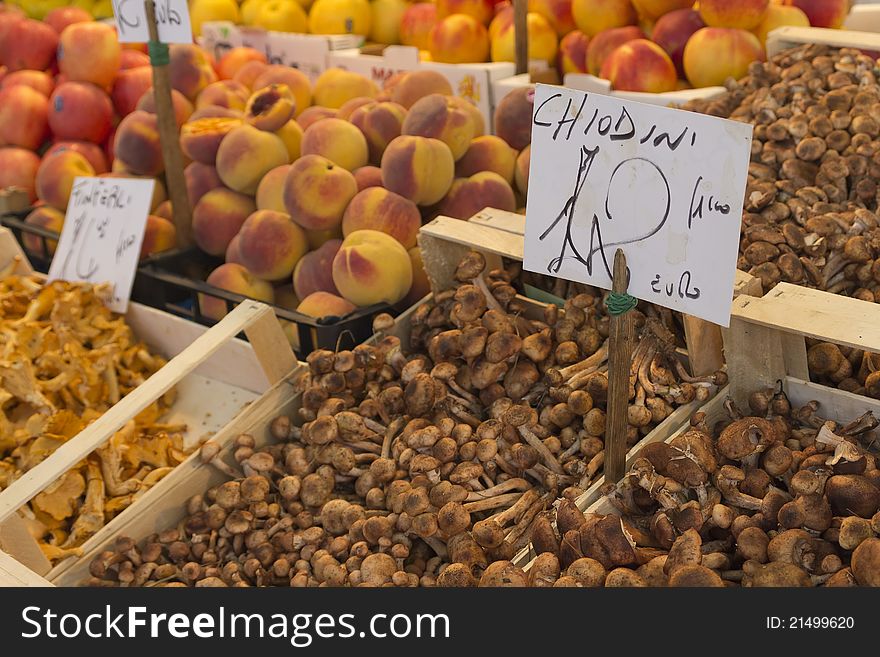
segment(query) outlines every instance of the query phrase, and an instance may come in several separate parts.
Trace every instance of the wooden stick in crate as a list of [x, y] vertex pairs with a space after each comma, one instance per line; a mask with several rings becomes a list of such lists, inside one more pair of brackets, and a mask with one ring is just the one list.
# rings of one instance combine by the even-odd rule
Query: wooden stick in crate
[[165, 393], [204, 362], [226, 342], [242, 331], [246, 333], [270, 383], [274, 384], [283, 379], [297, 367], [297, 361], [271, 307], [255, 301], [248, 301], [239, 305], [222, 320], [196, 340], [186, 349], [172, 359], [161, 369], [72, 439], [66, 442], [41, 463], [24, 474], [0, 494], [0, 533], [15, 532], [17, 523], [21, 523], [17, 510], [50, 485], [64, 473], [107, 441], [127, 422]]

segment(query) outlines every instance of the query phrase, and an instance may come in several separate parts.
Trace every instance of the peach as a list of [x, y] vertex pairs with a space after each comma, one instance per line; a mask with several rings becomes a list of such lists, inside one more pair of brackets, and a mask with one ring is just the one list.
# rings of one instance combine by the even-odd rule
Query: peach
[[483, 24], [471, 16], [463, 14], [454, 14], [441, 19], [432, 29], [429, 36], [429, 50], [432, 61], [448, 63], [470, 63], [486, 61], [489, 51], [489, 39], [487, 31]]
[[570, 32], [561, 39], [559, 46], [557, 64], [558, 69], [561, 75], [572, 73], [587, 73], [586, 60], [587, 51], [590, 40], [584, 33], [579, 30], [575, 30]]
[[257, 7], [253, 20], [253, 25], [265, 29], [279, 32], [300, 33], [307, 33], [307, 15], [298, 2], [287, 0], [265, 0]]
[[[193, 104], [179, 91], [172, 89], [171, 94], [173, 107], [177, 124], [179, 128], [190, 119], [194, 112]], [[156, 114], [155, 98], [151, 88], [139, 99], [136, 109], [148, 112], [152, 114]]]
[[470, 119], [474, 130], [474, 138], [481, 136], [485, 134], [485, 120], [483, 115], [479, 108], [470, 100], [461, 96], [449, 96], [448, 101], [451, 105], [460, 109], [466, 112]]
[[385, 149], [390, 142], [401, 134], [402, 128], [407, 112], [405, 108], [393, 102], [370, 103], [355, 110], [349, 121], [360, 130], [366, 139], [369, 152], [369, 161], [375, 164], [380, 162]]
[[338, 109], [349, 100], [359, 97], [375, 97], [379, 90], [375, 83], [365, 77], [347, 70], [332, 68], [323, 72], [315, 83], [313, 91], [314, 104], [334, 109]]
[[228, 263], [242, 264], [239, 249], [240, 238], [238, 233], [230, 242], [225, 253], [224, 259]]
[[243, 224], [238, 235], [238, 257], [241, 263], [255, 275], [265, 280], [276, 281], [290, 277], [298, 261], [308, 250], [307, 239], [303, 229], [298, 225], [285, 213], [268, 210], [256, 210]]
[[0, 80], [0, 90], [17, 85], [22, 85], [30, 87], [39, 92], [48, 98], [51, 94], [54, 88], [55, 84], [51, 76], [43, 71], [25, 70], [11, 72]]
[[127, 49], [123, 49], [120, 54], [120, 70], [126, 70], [130, 69], [150, 66], [149, 54], [135, 50]]
[[783, 0], [782, 5], [799, 8], [806, 14], [812, 27], [841, 28], [848, 14], [851, 3], [847, 0]]
[[48, 129], [49, 100], [40, 92], [27, 86], [17, 85], [0, 90], [0, 144], [23, 147], [32, 150], [37, 150], [47, 137]]
[[603, 65], [600, 76], [610, 81], [614, 90], [654, 93], [663, 93], [675, 90], [677, 81], [677, 73], [671, 58], [660, 46], [646, 39], [641, 39], [629, 42], [619, 47], [610, 54]]
[[632, 40], [647, 38], [642, 29], [636, 26], [627, 26], [607, 30], [591, 38], [588, 45], [586, 63], [588, 73], [595, 76], [599, 75], [605, 60], [616, 48]]
[[156, 116], [143, 111], [137, 110], [126, 117], [121, 121], [117, 129], [114, 140], [114, 150], [115, 158], [123, 163], [128, 171], [140, 175], [157, 176], [163, 172], [164, 166], [157, 120]]
[[657, 22], [652, 33], [652, 40], [665, 50], [672, 60], [680, 77], [684, 78], [683, 57], [684, 48], [687, 42], [694, 33], [706, 26], [698, 12], [692, 9], [679, 9], [663, 15]]
[[354, 34], [366, 37], [370, 31], [372, 15], [369, 0], [315, 0], [309, 11], [308, 31], [314, 34]]
[[521, 151], [516, 160], [515, 177], [516, 188], [523, 196], [527, 196], [530, 164], [530, 145]]
[[[35, 70], [44, 70], [50, 67], [55, 60], [59, 40], [56, 32], [48, 25], [39, 21], [28, 19], [22, 20], [18, 17], [6, 15], [0, 30], [0, 64], [5, 65], [9, 71], [14, 71], [26, 69]], [[8, 34], [3, 34], [8, 30]]]
[[529, 87], [522, 87], [510, 92], [500, 101], [496, 107], [494, 118], [495, 128], [495, 134], [503, 139], [513, 148], [518, 151], [524, 148], [531, 142], [531, 128], [534, 100], [534, 90]]
[[335, 118], [338, 110], [320, 106], [312, 106], [307, 108], [296, 119], [302, 130], [305, 130], [313, 124], [327, 118]]
[[494, 8], [495, 2], [492, 0], [436, 0], [436, 10], [437, 18], [442, 19], [455, 14], [466, 15], [474, 18], [485, 25], [489, 23], [494, 14]]
[[107, 137], [112, 126], [113, 114], [113, 105], [109, 96], [101, 89], [93, 84], [84, 82], [66, 82], [57, 86], [49, 100], [48, 124], [56, 138], [70, 140], [81, 140], [99, 143]]
[[283, 141], [288, 154], [289, 161], [294, 161], [300, 157], [303, 134], [303, 130], [295, 119], [291, 119], [274, 133]]
[[710, 27], [723, 27], [750, 30], [758, 26], [763, 18], [769, 4], [769, 0], [700, 0], [699, 11], [702, 19]]
[[474, 126], [469, 114], [458, 105], [450, 101], [449, 97], [438, 94], [432, 94], [421, 99], [412, 106], [407, 114], [402, 126], [402, 134], [438, 139], [446, 143], [452, 153], [454, 160], [461, 159], [474, 136]]
[[153, 195], [152, 195], [150, 207], [151, 212], [153, 212], [163, 203], [168, 199], [167, 191], [162, 176], [154, 179]]
[[369, 36], [370, 41], [378, 43], [391, 45], [400, 43], [400, 24], [402, 16], [409, 6], [407, 0], [374, 0], [370, 3], [371, 13], [371, 24]]
[[1, 147], [0, 152], [0, 190], [14, 187], [23, 190], [27, 193], [31, 203], [36, 200], [35, 179], [40, 163], [40, 157], [30, 150], [18, 147]]
[[661, 17], [671, 12], [684, 9], [692, 9], [695, 4], [693, 0], [630, 0], [641, 17], [650, 21], [656, 21]]
[[218, 106], [240, 111], [244, 109], [250, 95], [249, 89], [242, 83], [227, 79], [211, 83], [200, 92], [195, 103], [195, 108], [201, 108], [209, 106]]
[[[208, 277], [206, 282], [214, 287], [270, 304], [274, 304], [274, 291], [271, 284], [256, 277], [240, 264], [226, 263], [213, 270]], [[201, 314], [210, 319], [221, 320], [228, 312], [226, 301], [218, 297], [199, 294], [199, 304]]]
[[348, 121], [357, 109], [377, 102], [376, 98], [368, 97], [358, 97], [350, 100], [345, 103], [337, 110], [336, 117], [337, 118]]
[[528, 10], [540, 14], [550, 25], [554, 30], [559, 38], [563, 37], [576, 29], [576, 25], [572, 13], [572, 0], [530, 0]]
[[740, 29], [707, 27], [696, 32], [686, 44], [683, 56], [683, 65], [688, 80], [695, 88], [720, 85], [729, 77], [738, 79], [745, 76], [752, 61], [764, 59], [764, 52], [759, 40], [751, 33]]
[[225, 136], [234, 129], [242, 125], [242, 121], [238, 119], [222, 118], [204, 118], [189, 121], [182, 126], [180, 134], [180, 145], [183, 152], [191, 160], [208, 165], [215, 165], [217, 152]]
[[378, 230], [393, 237], [407, 249], [416, 246], [418, 232], [421, 225], [421, 215], [415, 203], [382, 187], [371, 187], [360, 192], [352, 199], [343, 216], [342, 225], [343, 236], [347, 236], [358, 230], [367, 229]]
[[492, 171], [498, 174], [510, 184], [513, 183], [517, 155], [517, 151], [512, 148], [500, 137], [489, 135], [475, 138], [471, 143], [466, 153], [456, 164], [456, 177], [468, 177], [482, 171]]
[[413, 306], [431, 292], [431, 285], [423, 264], [421, 249], [418, 247], [414, 247], [408, 250], [408, 254], [410, 258], [412, 270], [412, 283], [409, 291], [403, 301], [404, 305], [409, 306]]
[[91, 14], [83, 8], [76, 6], [62, 6], [51, 10], [46, 15], [43, 20], [55, 30], [60, 35], [66, 27], [75, 23], [90, 22], [94, 20]]
[[454, 176], [454, 159], [448, 146], [440, 140], [426, 137], [402, 135], [391, 142], [383, 155], [381, 165], [383, 186], [388, 189], [422, 206], [433, 205], [444, 197], [451, 186]]
[[176, 229], [174, 224], [166, 218], [152, 214], [148, 215], [143, 239], [140, 254], [141, 259], [154, 254], [169, 250], [175, 247], [176, 243]]
[[168, 66], [169, 77], [172, 88], [181, 92], [185, 97], [194, 102], [202, 90], [210, 84], [217, 81], [217, 76], [206, 53], [199, 47], [194, 44], [173, 44], [169, 46], [170, 56], [170, 62]]
[[428, 50], [430, 42], [429, 37], [431, 30], [437, 21], [437, 6], [432, 2], [419, 2], [409, 6], [402, 16], [400, 23], [400, 40], [402, 44], [416, 47], [420, 50]]
[[382, 187], [382, 172], [380, 168], [376, 166], [365, 166], [357, 169], [353, 172], [359, 192], [372, 187]]
[[333, 280], [342, 297], [358, 306], [368, 306], [379, 303], [395, 304], [403, 299], [409, 291], [412, 283], [412, 265], [407, 251], [396, 239], [380, 231], [365, 229], [355, 231], [346, 236], [333, 261], [332, 268]]
[[255, 197], [257, 210], [270, 210], [285, 213], [287, 212], [284, 202], [284, 188], [287, 175], [291, 165], [285, 164], [274, 168], [267, 173], [260, 182]]
[[[275, 305], [288, 310], [295, 311], [299, 305], [300, 301], [290, 284], [274, 285]], [[299, 342], [298, 332], [299, 330], [296, 323], [279, 319], [279, 322], [287, 335], [293, 346], [298, 346]]]
[[490, 207], [511, 212], [516, 210], [516, 203], [513, 191], [509, 183], [499, 175], [491, 171], [483, 171], [466, 178], [456, 178], [449, 191], [440, 204], [439, 209], [440, 214], [459, 219], [466, 220], [485, 208]]
[[309, 295], [301, 301], [296, 310], [301, 313], [308, 316], [320, 319], [330, 317], [343, 317], [356, 310], [356, 306], [350, 302], [334, 294], [322, 291], [318, 291]]
[[636, 24], [638, 17], [637, 13], [630, 0], [572, 0], [572, 14], [577, 27], [588, 36], [592, 37], [607, 29]]
[[282, 84], [287, 86], [295, 98], [295, 116], [299, 115], [312, 104], [312, 87], [308, 77], [300, 71], [294, 68], [278, 65], [271, 65], [264, 70], [253, 80], [252, 89], [256, 91], [273, 84]]
[[217, 174], [216, 170], [213, 166], [196, 161], [193, 161], [184, 168], [184, 178], [190, 205], [194, 207], [205, 194], [211, 190], [222, 186], [222, 182]]
[[[556, 33], [544, 17], [537, 13], [529, 12], [527, 16], [528, 54], [529, 60], [541, 60], [549, 62], [553, 62], [556, 56], [558, 43]], [[513, 19], [500, 25], [492, 40], [491, 51], [492, 61], [515, 61], [515, 43]]]
[[337, 118], [328, 118], [312, 125], [304, 131], [301, 146], [303, 155], [319, 155], [348, 170], [352, 171], [367, 164], [369, 160], [369, 154], [367, 141], [362, 132], [353, 124]]
[[251, 62], [259, 62], [267, 65], [267, 58], [265, 54], [253, 48], [247, 47], [234, 47], [225, 53], [220, 59], [217, 66], [217, 71], [218, 75], [221, 79], [232, 80], [245, 64]]
[[[27, 225], [41, 228], [58, 233], [62, 230], [65, 218], [65, 213], [48, 205], [43, 205], [32, 210], [27, 216], [24, 221]], [[27, 252], [33, 255], [45, 257], [54, 255], [57, 245], [57, 240], [44, 240], [39, 236], [22, 232], [22, 245]]]
[[152, 211], [151, 215], [170, 221], [173, 219], [173, 208], [171, 200], [166, 200], [161, 203]]
[[304, 299], [315, 292], [325, 292], [335, 295], [339, 294], [332, 277], [332, 263], [343, 241], [339, 239], [330, 239], [316, 249], [304, 255], [296, 265], [293, 274], [293, 288], [296, 294], [300, 299]]
[[407, 109], [424, 97], [432, 94], [453, 95], [453, 90], [447, 78], [437, 71], [424, 69], [405, 73], [393, 87], [391, 91], [391, 100]]
[[193, 111], [189, 118], [189, 122], [193, 122], [205, 118], [220, 118], [235, 119], [243, 122], [243, 114], [241, 111], [217, 106], [207, 106]]
[[263, 176], [272, 169], [283, 164], [290, 163], [287, 149], [281, 138], [272, 133], [263, 131], [248, 125], [242, 125], [232, 129], [223, 139], [217, 152], [215, 165], [219, 176], [225, 185], [236, 191], [247, 194], [254, 194]]
[[288, 213], [294, 221], [307, 230], [327, 230], [340, 225], [345, 208], [357, 192], [357, 183], [350, 171], [319, 155], [307, 154], [292, 164], [285, 181], [284, 202]]
[[192, 227], [194, 240], [199, 247], [208, 254], [218, 256], [224, 255], [230, 241], [237, 235], [246, 219], [255, 212], [256, 207], [252, 198], [223, 187], [219, 187], [205, 193], [194, 207], [192, 215]]
[[60, 151], [68, 150], [72, 150], [79, 153], [85, 157], [97, 174], [101, 174], [107, 172], [109, 168], [106, 156], [102, 148], [96, 144], [84, 141], [58, 141], [51, 146], [44, 154], [45, 157]]
[[810, 27], [810, 19], [804, 11], [794, 6], [785, 6], [774, 4], [770, 4], [760, 24], [752, 30], [761, 43], [765, 43], [769, 32], [777, 28], [785, 26]]
[[74, 151], [61, 151], [43, 159], [37, 171], [35, 179], [35, 189], [38, 198], [45, 203], [60, 210], [66, 210], [75, 177], [83, 176], [94, 176], [95, 172], [84, 156]]
[[124, 116], [135, 110], [140, 99], [152, 87], [153, 81], [151, 66], [120, 70], [113, 84], [111, 95], [114, 107], [120, 116]]
[[243, 64], [236, 72], [233, 77], [234, 80], [240, 82], [249, 88], [253, 89], [256, 79], [271, 67], [266, 63], [259, 61], [250, 61]]
[[310, 250], [314, 251], [327, 242], [335, 239], [341, 241], [342, 237], [341, 225], [337, 225], [332, 228], [324, 230], [305, 230]]
[[118, 72], [120, 64], [121, 48], [114, 28], [101, 22], [85, 22], [72, 24], [60, 35], [58, 46], [58, 63], [60, 72], [72, 81], [89, 82], [103, 88], [109, 88]]
[[248, 99], [244, 112], [244, 119], [246, 123], [264, 131], [273, 132], [281, 128], [294, 117], [296, 102], [292, 92], [287, 85], [274, 83], [256, 90]]

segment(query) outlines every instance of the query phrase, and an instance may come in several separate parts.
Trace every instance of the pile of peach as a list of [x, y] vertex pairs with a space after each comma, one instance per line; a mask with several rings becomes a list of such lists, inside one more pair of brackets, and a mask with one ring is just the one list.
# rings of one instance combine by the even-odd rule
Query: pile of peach
[[[113, 163], [115, 126], [119, 119], [133, 111], [141, 98], [152, 87], [152, 69], [147, 55], [143, 51], [121, 48], [113, 27], [93, 21], [88, 13], [76, 7], [65, 7], [51, 11], [44, 22], [24, 18], [14, 7], [0, 14], [0, 189], [14, 187], [24, 190], [38, 206], [27, 218], [28, 223], [56, 231], [61, 229], [73, 179], [77, 176], [128, 176], [133, 173]], [[171, 247], [175, 242], [175, 227], [167, 220], [151, 216], [142, 252], [146, 254]], [[157, 179], [154, 209], [165, 197], [164, 184]], [[39, 253], [44, 247], [39, 242], [25, 244], [32, 252]], [[162, 169], [147, 174], [159, 175]]]
[[[380, 303], [411, 305], [429, 291], [416, 239], [421, 222], [438, 214], [466, 219], [487, 206], [513, 211], [521, 206], [527, 185], [532, 102], [525, 90], [504, 100], [496, 117], [498, 136], [486, 135], [483, 117], [473, 105], [453, 95], [447, 79], [433, 71], [410, 72], [390, 79], [383, 90], [362, 76], [340, 69], [327, 70], [312, 86], [306, 76], [295, 69], [267, 64], [261, 52], [237, 47], [218, 62], [219, 79], [193, 76], [187, 95], [194, 100], [195, 112], [181, 121], [180, 146], [188, 160], [184, 176], [193, 212], [193, 234], [198, 247], [226, 261], [207, 277], [212, 285], [315, 317], [343, 316], [358, 308]], [[122, 120], [117, 133], [116, 158], [128, 170], [144, 176], [160, 174], [161, 156], [153, 115], [137, 110]], [[223, 301], [208, 296], [200, 302], [203, 314], [217, 318], [227, 312]], [[174, 46], [171, 57], [204, 57], [196, 46]], [[169, 217], [169, 202], [156, 211]], [[184, 105], [180, 85], [173, 96]]]
[[[766, 34], [779, 26], [841, 27], [849, 9], [849, 0], [700, 0], [559, 0], [530, 0], [527, 22], [529, 60], [556, 64], [561, 73], [589, 73], [610, 80], [616, 90], [662, 93], [680, 88], [720, 85], [729, 77], [742, 78], [751, 62], [763, 59]], [[513, 12], [509, 2], [498, 3], [493, 0], [437, 0], [436, 4], [424, 2], [411, 5], [401, 17], [400, 42], [420, 48], [425, 58], [453, 63], [514, 60]]]

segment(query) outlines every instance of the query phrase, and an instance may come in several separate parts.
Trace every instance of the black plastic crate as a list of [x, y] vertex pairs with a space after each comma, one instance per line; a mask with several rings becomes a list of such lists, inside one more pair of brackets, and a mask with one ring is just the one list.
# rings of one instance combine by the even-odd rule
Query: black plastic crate
[[[47, 247], [47, 241], [58, 241], [59, 233], [40, 227], [27, 224], [23, 221], [34, 208], [30, 208], [21, 212], [11, 213], [0, 216], [0, 225], [10, 229], [25, 252], [34, 270], [46, 274], [51, 264], [52, 258]], [[40, 250], [29, 250], [26, 245], [30, 242], [34, 242]]]

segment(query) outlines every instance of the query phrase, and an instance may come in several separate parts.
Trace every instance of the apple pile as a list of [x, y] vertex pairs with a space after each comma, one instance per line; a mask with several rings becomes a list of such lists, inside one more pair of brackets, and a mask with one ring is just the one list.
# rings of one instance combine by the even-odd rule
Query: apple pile
[[[74, 177], [82, 176], [130, 177], [134, 173], [114, 162], [115, 124], [133, 111], [141, 98], [152, 86], [152, 72], [147, 55], [143, 51], [121, 48], [113, 27], [94, 21], [89, 13], [79, 7], [64, 7], [52, 10], [43, 21], [26, 18], [22, 11], [8, 7], [0, 15], [0, 189], [14, 187], [24, 190], [36, 206], [26, 219], [26, 223], [55, 231], [61, 231]], [[145, 255], [171, 248], [176, 240], [174, 225], [166, 218], [150, 215], [141, 253]], [[51, 255], [55, 244], [47, 244], [50, 253], [45, 254], [41, 240], [31, 239], [23, 245], [34, 255]], [[165, 200], [165, 186], [157, 177], [152, 210]], [[159, 176], [161, 169], [144, 175]]]
[[[430, 291], [416, 240], [422, 221], [441, 214], [465, 220], [487, 206], [513, 211], [521, 206], [527, 187], [532, 102], [525, 90], [504, 100], [496, 117], [498, 136], [486, 135], [482, 114], [467, 101], [452, 95], [450, 83], [438, 72], [423, 70], [393, 76], [381, 90], [370, 80], [349, 71], [330, 68], [313, 84], [297, 69], [268, 64], [263, 54], [250, 48], [233, 48], [213, 68], [204, 52], [195, 45], [171, 46], [171, 78], [179, 113], [181, 150], [189, 161], [184, 176], [193, 212], [193, 235], [198, 248], [225, 261], [206, 278], [210, 285], [317, 317], [344, 316], [357, 308], [379, 303], [411, 305]], [[161, 153], [153, 115], [139, 109], [123, 119], [116, 132], [116, 160], [125, 169], [145, 176], [160, 173]], [[207, 295], [200, 300], [202, 314], [214, 319], [226, 314], [225, 302]], [[170, 216], [170, 201], [157, 209], [160, 216]]]

